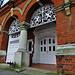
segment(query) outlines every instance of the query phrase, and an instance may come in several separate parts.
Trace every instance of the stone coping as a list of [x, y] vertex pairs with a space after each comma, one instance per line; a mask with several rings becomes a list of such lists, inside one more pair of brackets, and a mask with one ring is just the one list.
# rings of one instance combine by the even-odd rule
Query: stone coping
[[68, 44], [64, 45], [59, 45], [57, 46], [57, 50], [55, 51], [55, 55], [75, 55], [75, 44]]
[[6, 50], [0, 50], [0, 54], [1, 56], [5, 56], [6, 54]]

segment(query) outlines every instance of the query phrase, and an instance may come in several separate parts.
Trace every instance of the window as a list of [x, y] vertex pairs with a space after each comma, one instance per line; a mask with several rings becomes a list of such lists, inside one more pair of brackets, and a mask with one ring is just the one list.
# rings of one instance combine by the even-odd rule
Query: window
[[32, 53], [33, 47], [33, 40], [31, 39], [32, 40], [28, 40], [27, 49], [28, 52], [31, 53]]
[[55, 39], [53, 39], [53, 45], [55, 43]]
[[51, 46], [49, 46], [49, 51], [51, 51]]
[[51, 39], [49, 39], [49, 44], [51, 44]]
[[55, 51], [55, 46], [53, 46], [53, 51]]
[[43, 47], [41, 47], [41, 53], [43, 51]]
[[29, 45], [29, 52], [33, 51], [32, 50], [32, 42], [30, 40]]
[[41, 45], [43, 45], [43, 41], [41, 41]]
[[44, 46], [46, 43], [46, 39], [44, 39]]
[[44, 47], [44, 51], [46, 51], [46, 47]]

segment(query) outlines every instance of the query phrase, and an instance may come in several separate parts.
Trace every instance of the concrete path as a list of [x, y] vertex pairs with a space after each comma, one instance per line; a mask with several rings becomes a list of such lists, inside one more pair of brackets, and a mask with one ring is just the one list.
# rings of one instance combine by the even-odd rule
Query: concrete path
[[52, 71], [48, 70], [40, 69], [28, 67], [24, 67], [20, 69], [18, 68], [19, 69], [15, 68], [10, 68], [12, 71], [13, 71], [15, 72], [8, 71], [2, 70], [1, 69], [6, 69], [10, 70], [8, 69], [9, 67], [9, 65], [7, 64], [0, 64], [0, 70], [0, 75], [52, 75], [48, 73], [56, 73], [56, 71]]
[[34, 75], [50, 75], [47, 73], [56, 73], [56, 71], [45, 70], [43, 69], [39, 69], [27, 67], [25, 67], [24, 70], [25, 71], [19, 72], [23, 74]]
[[27, 74], [22, 74], [14, 72], [7, 71], [3, 70], [0, 70], [0, 75], [29, 75]]

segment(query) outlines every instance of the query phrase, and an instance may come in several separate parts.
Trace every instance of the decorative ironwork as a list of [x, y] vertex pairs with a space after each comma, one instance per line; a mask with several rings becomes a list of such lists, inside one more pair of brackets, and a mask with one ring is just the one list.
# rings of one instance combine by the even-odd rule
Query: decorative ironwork
[[13, 21], [10, 26], [9, 30], [9, 34], [14, 34], [12, 33], [20, 32], [20, 27], [16, 25], [19, 24], [19, 20], [17, 19]]
[[[16, 25], [19, 24], [19, 19], [17, 19], [13, 21], [10, 26], [9, 31], [9, 36], [10, 34], [12, 38], [15, 38], [20, 36], [19, 33], [20, 35], [19, 31], [20, 33], [20, 27]], [[12, 37], [15, 36], [17, 37]]]
[[35, 11], [32, 17], [30, 22], [31, 26], [31, 28], [34, 27], [47, 23], [54, 21], [56, 21], [56, 15], [53, 10], [55, 7], [53, 4], [48, 4], [44, 5], [43, 7], [41, 7]]

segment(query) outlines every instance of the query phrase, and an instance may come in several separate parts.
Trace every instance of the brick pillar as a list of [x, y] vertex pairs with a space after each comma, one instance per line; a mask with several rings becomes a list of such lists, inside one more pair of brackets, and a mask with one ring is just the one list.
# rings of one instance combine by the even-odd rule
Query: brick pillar
[[70, 0], [66, 0], [69, 2], [63, 4], [63, 6], [62, 4], [59, 9], [59, 7], [55, 8], [55, 10], [54, 10], [56, 13], [56, 21], [57, 35], [57, 44], [58, 44], [56, 52], [55, 51], [56, 55], [57, 69], [58, 72], [70, 74], [75, 75], [75, 1], [71, 2], [68, 1]]
[[5, 63], [6, 53], [7, 47], [8, 35], [8, 34], [3, 31], [0, 31], [0, 63]]

